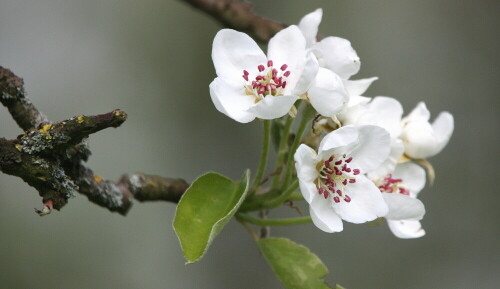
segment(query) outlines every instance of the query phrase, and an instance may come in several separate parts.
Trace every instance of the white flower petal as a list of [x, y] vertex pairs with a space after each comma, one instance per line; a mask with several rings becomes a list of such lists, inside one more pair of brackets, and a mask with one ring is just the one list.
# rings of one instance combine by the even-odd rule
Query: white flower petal
[[374, 183], [362, 175], [357, 175], [355, 183], [350, 183], [345, 186], [344, 194], [349, 196], [352, 200], [348, 203], [341, 200], [340, 203], [335, 203], [333, 207], [336, 213], [344, 220], [353, 223], [362, 223], [376, 219], [376, 218], [385, 216], [388, 212], [388, 208], [379, 189], [374, 184]]
[[355, 126], [350, 125], [344, 126], [326, 135], [322, 140], [319, 146], [318, 150], [318, 154], [321, 159], [327, 158], [336, 150], [343, 150], [339, 153], [342, 153], [353, 145], [357, 145], [359, 134], [358, 130]]
[[343, 231], [343, 224], [341, 219], [335, 212], [332, 208], [331, 203], [331, 199], [325, 199], [321, 196], [317, 195], [313, 200], [310, 205], [310, 214], [314, 224], [320, 229], [328, 233], [339, 232]]
[[308, 53], [306, 61], [303, 70], [302, 69], [301, 74], [294, 87], [292, 85], [288, 85], [287, 81], [287, 86], [284, 91], [286, 92], [291, 91], [291, 94], [296, 95], [301, 95], [307, 92], [311, 86], [318, 72], [319, 66], [318, 62], [315, 56], [311, 53]]
[[216, 35], [213, 42], [212, 57], [217, 75], [226, 79], [239, 82], [243, 88], [245, 81], [242, 76], [244, 69], [256, 75], [258, 65], [267, 63], [267, 59], [265, 55], [254, 40], [244, 33], [239, 32], [231, 29], [221, 29]]
[[391, 135], [391, 137], [396, 138], [400, 136], [402, 129], [401, 124], [401, 120], [403, 112], [403, 108], [401, 104], [396, 99], [382, 96], [377, 96], [367, 105], [367, 109], [364, 114], [359, 117], [356, 124], [358, 125], [369, 124], [379, 126], [387, 130]]
[[327, 37], [314, 45], [312, 48], [317, 57], [321, 67], [327, 68], [338, 74], [343, 79], [348, 79], [359, 71], [360, 67], [360, 60], [358, 56], [348, 40], [337, 37]]
[[440, 152], [447, 144], [453, 132], [454, 128], [454, 121], [453, 117], [450, 113], [446, 112], [441, 112], [435, 120], [432, 125], [437, 142], [436, 149], [437, 150], [436, 154]]
[[306, 41], [300, 29], [296, 25], [292, 25], [278, 32], [275, 36], [270, 39], [268, 47], [268, 59], [273, 61], [274, 65], [279, 68], [284, 64], [288, 65], [287, 70], [291, 72], [290, 76], [288, 76], [286, 81], [288, 86], [293, 89], [298, 81], [304, 67], [306, 60]]
[[248, 108], [254, 104], [254, 96], [245, 95], [244, 91], [244, 87], [230, 81], [227, 81], [221, 77], [217, 77], [209, 86], [211, 99], [218, 110], [236, 121], [243, 123], [247, 123], [255, 119], [254, 115], [246, 111]]
[[357, 124], [358, 120], [361, 116], [367, 112], [368, 108], [368, 104], [371, 98], [360, 96], [350, 96], [350, 98], [346, 108], [337, 115], [337, 117], [341, 122], [344, 125]]
[[389, 227], [392, 232], [396, 237], [404, 239], [417, 238], [421, 237], [425, 235], [425, 230], [423, 230], [419, 221], [403, 220], [394, 221], [388, 220]]
[[415, 198], [397, 193], [381, 193], [389, 209], [389, 211], [385, 217], [386, 219], [391, 220], [420, 220], [424, 217], [425, 213], [425, 208], [422, 202]]
[[384, 129], [380, 127], [371, 125], [364, 125], [356, 127], [359, 131], [357, 145], [349, 152], [346, 153], [353, 158], [350, 164], [352, 168], [356, 168], [360, 170], [362, 174], [367, 173], [381, 166], [387, 159], [391, 150], [391, 139], [389, 133]]
[[405, 188], [409, 190], [411, 196], [416, 197], [420, 191], [424, 188], [426, 181], [426, 175], [425, 170], [416, 164], [411, 162], [405, 162], [407, 163], [398, 164], [392, 174], [394, 179], [401, 179]]
[[[397, 166], [398, 161], [404, 153], [404, 146], [403, 142], [399, 139], [391, 138], [391, 150], [389, 155], [385, 162], [379, 167], [373, 171], [368, 173], [368, 177], [373, 180], [378, 180], [382, 179], [390, 173], [394, 171]], [[424, 184], [425, 182], [425, 172], [424, 174]]]
[[256, 117], [263, 119], [273, 119], [281, 117], [285, 115], [289, 112], [292, 107], [294, 103], [298, 98], [297, 96], [288, 95], [280, 96], [267, 95], [265, 98], [249, 107], [246, 111], [252, 114]]
[[308, 92], [308, 95], [311, 105], [321, 114], [328, 117], [333, 117], [343, 109], [347, 104], [349, 100], [348, 94], [344, 87], [341, 78], [330, 70], [320, 67], [318, 72], [311, 87]]
[[318, 178], [319, 174], [316, 168], [317, 160], [317, 155], [315, 151], [311, 148], [306, 145], [301, 144], [297, 150], [294, 155], [296, 171], [297, 171], [297, 176], [299, 180], [300, 189], [305, 200], [310, 204], [314, 196], [318, 193], [314, 181]]
[[299, 23], [298, 26], [302, 32], [307, 42], [307, 47], [309, 47], [313, 44], [316, 43], [316, 39], [319, 25], [322, 19], [323, 12], [321, 8], [315, 10], [315, 11], [304, 16]]
[[350, 96], [361, 96], [369, 87], [374, 81], [378, 80], [378, 77], [370, 77], [372, 78], [368, 78], [356, 80], [344, 80], [344, 85]]
[[429, 121], [430, 117], [430, 113], [426, 106], [424, 102], [419, 102], [415, 108], [402, 120], [403, 122], [422, 121]]

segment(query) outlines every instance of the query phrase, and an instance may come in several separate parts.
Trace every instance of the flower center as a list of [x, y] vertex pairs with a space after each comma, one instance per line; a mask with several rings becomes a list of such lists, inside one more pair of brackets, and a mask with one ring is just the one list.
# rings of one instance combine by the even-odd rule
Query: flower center
[[353, 157], [346, 158], [345, 154], [337, 158], [333, 154], [330, 158], [324, 161], [319, 169], [320, 176], [317, 185], [319, 194], [324, 196], [326, 200], [330, 195], [335, 203], [340, 203], [342, 200], [348, 203], [352, 200], [348, 195], [344, 193], [346, 186], [356, 182], [356, 178], [354, 176], [360, 173], [360, 169], [353, 169], [349, 167], [349, 163], [352, 161]]
[[403, 180], [401, 179], [394, 179], [392, 175], [393, 174], [389, 174], [384, 178], [383, 183], [383, 184], [379, 186], [380, 191], [384, 193], [397, 193], [405, 195], [409, 195], [410, 194], [409, 190], [404, 187], [403, 184]]
[[267, 64], [267, 68], [263, 65], [258, 65], [259, 74], [250, 83], [249, 78], [249, 73], [247, 70], [243, 70], [243, 74], [242, 77], [248, 82], [245, 86], [245, 93], [248, 95], [252, 95], [256, 97], [256, 102], [260, 101], [267, 95], [283, 95], [283, 91], [287, 84], [286, 79], [291, 73], [288, 69], [287, 71], [288, 65], [284, 64], [280, 67], [280, 71], [273, 67], [273, 60], [268, 60]]

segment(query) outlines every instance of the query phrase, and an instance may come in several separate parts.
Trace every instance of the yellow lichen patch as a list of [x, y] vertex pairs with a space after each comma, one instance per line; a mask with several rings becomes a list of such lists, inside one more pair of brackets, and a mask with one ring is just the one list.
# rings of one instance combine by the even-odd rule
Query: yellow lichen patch
[[96, 175], [94, 175], [94, 180], [97, 182], [101, 182], [102, 180], [102, 178]]
[[115, 116], [121, 116], [121, 112], [118, 110], [115, 111]]
[[48, 140], [52, 139], [52, 136], [49, 134], [48, 133], [45, 137], [46, 140]]
[[48, 132], [52, 126], [51, 124], [46, 124], [48, 125], [45, 125], [42, 127], [43, 128], [38, 131], [43, 134], [44, 134]]
[[22, 151], [22, 146], [20, 144], [16, 144], [15, 147], [18, 151]]
[[84, 117], [81, 115], [77, 117], [78, 124], [79, 123], [83, 123], [84, 121]]

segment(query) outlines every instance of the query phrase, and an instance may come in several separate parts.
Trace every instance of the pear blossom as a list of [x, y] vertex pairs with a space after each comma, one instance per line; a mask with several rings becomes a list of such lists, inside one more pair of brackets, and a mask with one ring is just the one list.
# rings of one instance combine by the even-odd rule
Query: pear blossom
[[401, 138], [403, 140], [405, 148], [405, 154], [412, 158], [419, 159], [429, 158], [439, 153], [447, 144], [453, 132], [454, 126], [454, 120], [452, 115], [448, 112], [441, 112], [431, 125], [429, 122], [430, 114], [424, 102], [420, 102], [409, 115], [402, 119], [403, 127]]
[[364, 175], [380, 166], [385, 160], [389, 154], [390, 148], [390, 137], [387, 131], [377, 126], [368, 125], [358, 126], [349, 125], [340, 128], [326, 135], [321, 142], [317, 152], [305, 144], [300, 145], [294, 156], [296, 169], [301, 193], [309, 205], [311, 218], [317, 227], [326, 232], [339, 232], [343, 230], [342, 220], [354, 223], [363, 223], [383, 216], [389, 211], [377, 186]]
[[318, 66], [317, 61], [311, 56], [307, 56], [305, 39], [297, 26], [291, 26], [277, 33], [269, 42], [267, 57], [254, 40], [244, 33], [229, 29], [224, 29], [218, 32], [214, 39], [212, 52], [212, 56], [217, 76], [209, 86], [211, 98], [214, 104], [219, 111], [239, 122], [244, 123], [250, 122], [257, 117], [263, 119], [271, 119], [278, 118], [288, 113], [297, 99], [308, 90], [317, 72]]
[[325, 68], [330, 70], [336, 74], [341, 79], [346, 90], [351, 97], [362, 95], [374, 81], [378, 79], [377, 77], [355, 80], [350, 80], [350, 77], [358, 72], [361, 64], [360, 59], [348, 40], [343, 38], [331, 36], [325, 38], [318, 42], [317, 35], [319, 25], [322, 19], [323, 12], [320, 8], [304, 16], [301, 20], [298, 25], [306, 40], [307, 46], [314, 54], [318, 60], [320, 68]]
[[416, 198], [425, 185], [425, 170], [410, 161], [405, 163], [398, 164], [393, 172], [382, 178], [374, 180], [375, 184], [378, 186], [389, 209], [386, 218], [390, 229], [395, 236], [404, 239], [421, 237], [425, 235], [425, 231], [421, 227], [420, 221], [423, 217], [425, 213], [425, 208], [422, 202]]
[[391, 137], [391, 151], [389, 156], [385, 162], [378, 168], [369, 174], [369, 178], [379, 178], [384, 176], [395, 169], [397, 163], [404, 153], [404, 145], [400, 137], [402, 130], [401, 120], [403, 113], [402, 105], [396, 99], [382, 96], [378, 96], [368, 101], [361, 100], [358, 105], [352, 106], [339, 115], [339, 119], [343, 124], [364, 125], [370, 124], [379, 126], [387, 130]]

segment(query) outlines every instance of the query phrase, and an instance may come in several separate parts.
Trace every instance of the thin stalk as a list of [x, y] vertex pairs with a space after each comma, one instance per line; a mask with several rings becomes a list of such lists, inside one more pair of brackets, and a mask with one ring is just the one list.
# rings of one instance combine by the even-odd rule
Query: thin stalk
[[260, 184], [262, 180], [267, 163], [269, 153], [271, 134], [271, 120], [264, 120], [263, 123], [264, 124], [263, 129], [263, 135], [262, 150], [258, 170], [250, 190], [249, 195], [253, 195], [256, 191]]
[[294, 156], [295, 152], [300, 144], [305, 131], [308, 125], [309, 120], [312, 119], [312, 115], [306, 111], [308, 107], [305, 108], [300, 124], [293, 143], [289, 151], [288, 157], [286, 165], [287, 166], [285, 175], [285, 179], [283, 183], [283, 187], [286, 187], [291, 182], [294, 166]]
[[298, 180], [296, 180], [292, 182], [292, 183], [289, 187], [276, 198], [264, 203], [263, 207], [267, 209], [275, 208], [279, 206], [284, 202], [289, 199], [290, 199], [290, 197], [297, 189], [299, 187]]
[[289, 226], [303, 224], [312, 222], [311, 218], [309, 217], [286, 218], [284, 219], [263, 219], [251, 216], [247, 214], [242, 213], [238, 213], [237, 215], [236, 213], [236, 217], [240, 222], [242, 221], [256, 225], [261, 226]]
[[[276, 168], [282, 167], [284, 163], [287, 150], [288, 139], [290, 134], [290, 130], [293, 123], [295, 119], [289, 116], [287, 116], [286, 122], [284, 127], [283, 130], [279, 145], [278, 151], [278, 155], [276, 163]], [[271, 188], [275, 189], [279, 186], [279, 182], [282, 174], [280, 173], [275, 175], [272, 182]]]

